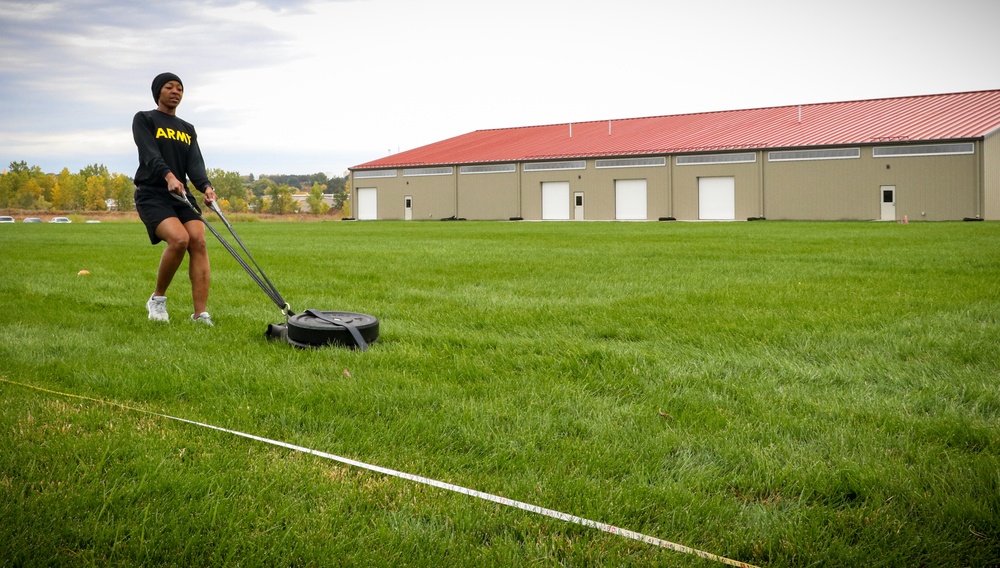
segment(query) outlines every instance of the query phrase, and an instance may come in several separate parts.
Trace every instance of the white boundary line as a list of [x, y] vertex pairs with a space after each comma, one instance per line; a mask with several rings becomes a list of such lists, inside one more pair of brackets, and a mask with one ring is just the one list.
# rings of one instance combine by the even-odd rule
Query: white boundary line
[[32, 385], [20, 383], [0, 377], [0, 382], [6, 383], [57, 395], [90, 401], [193, 425], [316, 456], [371, 471], [454, 492], [568, 522], [597, 529], [609, 533], [678, 552], [695, 555], [705, 559], [740, 568], [759, 568], [752, 565], [619, 527], [492, 494], [400, 471], [366, 463], [329, 453], [221, 427], [132, 407], [126, 405], [78, 395], [56, 391]]

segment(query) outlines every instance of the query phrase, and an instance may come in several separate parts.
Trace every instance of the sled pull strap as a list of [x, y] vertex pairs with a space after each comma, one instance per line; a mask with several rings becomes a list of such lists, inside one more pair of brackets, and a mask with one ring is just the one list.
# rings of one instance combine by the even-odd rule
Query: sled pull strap
[[315, 310], [311, 309], [307, 309], [304, 313], [326, 322], [343, 327], [348, 330], [354, 339], [358, 348], [362, 351], [368, 351], [368, 343], [365, 341], [357, 327], [339, 318], [330, 318]]

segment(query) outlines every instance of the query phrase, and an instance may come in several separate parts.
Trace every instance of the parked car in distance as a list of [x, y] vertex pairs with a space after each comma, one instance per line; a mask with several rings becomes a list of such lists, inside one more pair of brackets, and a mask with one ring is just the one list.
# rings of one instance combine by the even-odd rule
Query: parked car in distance
[[87, 220], [86, 223], [89, 224], [98, 224], [102, 222], [99, 220]]
[[73, 222], [69, 219], [65, 217], [55, 217], [50, 220], [50, 223], [70, 223]]
[[42, 222], [40, 218], [34, 217], [27, 217], [22, 221], [25, 223], [40, 223]]
[[8, 216], [0, 216], [0, 223], [14, 223], [15, 221], [14, 217]]

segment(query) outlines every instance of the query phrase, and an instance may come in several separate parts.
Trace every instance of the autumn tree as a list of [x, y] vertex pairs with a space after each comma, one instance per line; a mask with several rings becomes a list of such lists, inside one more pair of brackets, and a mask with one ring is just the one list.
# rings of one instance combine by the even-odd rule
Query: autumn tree
[[135, 188], [133, 180], [130, 177], [123, 174], [114, 174], [110, 181], [110, 196], [115, 202], [117, 211], [130, 211], [134, 209], [134, 196]]
[[46, 209], [51, 207], [52, 196], [56, 181], [55, 177], [50, 174], [44, 174], [39, 170], [37, 174], [33, 175], [31, 179], [35, 181], [39, 187], [44, 203], [44, 207], [40, 207]]
[[52, 209], [62, 210], [57, 204], [61, 203], [64, 198], [64, 192], [57, 179], [53, 188], [52, 195], [51, 205]]
[[71, 173], [67, 168], [63, 168], [60, 173], [56, 176], [56, 183], [53, 190], [52, 203], [53, 209], [66, 211], [71, 210], [77, 210], [83, 207], [83, 191], [79, 182], [79, 176]]
[[272, 214], [285, 214], [295, 212], [297, 208], [297, 204], [292, 196], [293, 192], [293, 188], [284, 184], [280, 185], [276, 184], [268, 189], [265, 211]]
[[44, 210], [49, 208], [49, 204], [44, 198], [43, 191], [41, 186], [36, 178], [30, 178], [18, 189], [13, 202], [14, 207], [22, 209]]
[[[19, 175], [14, 172], [12, 166], [6, 173], [0, 174], [0, 208], [6, 208], [10, 207], [13, 200], [23, 182]], [[12, 162], [11, 166], [15, 165]]]
[[[335, 193], [335, 202], [334, 207], [339, 208], [343, 218], [351, 218], [352, 214], [352, 206], [350, 198], [351, 188], [350, 179], [345, 180], [344, 190], [342, 194]], [[338, 199], [339, 196], [343, 196], [342, 197]]]
[[50, 176], [42, 172], [38, 166], [30, 166], [24, 161], [10, 163], [8, 172], [0, 176], [0, 207], [12, 207], [26, 209], [48, 209], [55, 182]]
[[85, 199], [85, 210], [91, 210], [102, 211], [107, 209], [108, 185], [109, 178], [99, 175], [93, 175], [86, 178], [84, 195]]
[[336, 193], [345, 191], [346, 179], [345, 177], [335, 177], [329, 179], [327, 183], [328, 189], [328, 193]]
[[242, 212], [247, 210], [247, 190], [238, 172], [230, 172], [219, 169], [213, 169], [208, 172], [208, 175], [219, 199], [220, 206], [225, 210], [237, 212]]
[[276, 183], [267, 177], [261, 176], [255, 181], [250, 183], [249, 186], [253, 194], [257, 197], [264, 197], [267, 193], [269, 189], [277, 185]]
[[102, 164], [92, 164], [81, 169], [79, 173], [83, 178], [85, 180], [92, 176], [105, 176], [110, 177], [110, 173], [107, 168], [107, 167]]
[[8, 173], [12, 174], [16, 174], [27, 173], [30, 169], [26, 161], [23, 160], [19, 162], [10, 162], [8, 169]]
[[314, 215], [321, 215], [327, 213], [330, 209], [330, 205], [325, 202], [323, 193], [327, 186], [314, 182], [311, 190], [305, 201], [309, 208], [309, 212]]
[[52, 201], [52, 207], [56, 210], [67, 210], [71, 208], [67, 206], [71, 201], [70, 188], [74, 182], [73, 176], [65, 166], [56, 177], [56, 183], [53, 190]]

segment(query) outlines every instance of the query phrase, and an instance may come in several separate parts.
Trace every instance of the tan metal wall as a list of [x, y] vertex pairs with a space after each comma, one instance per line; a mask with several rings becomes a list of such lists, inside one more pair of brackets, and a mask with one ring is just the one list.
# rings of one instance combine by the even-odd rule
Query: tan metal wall
[[987, 137], [982, 144], [983, 180], [983, 200], [981, 217], [988, 220], [1000, 220], [1000, 130]]
[[518, 176], [517, 172], [458, 174], [458, 217], [470, 219], [497, 220], [506, 220], [512, 217], [519, 216]]
[[[982, 148], [977, 143], [973, 155], [903, 157], [899, 158], [870, 158], [879, 175], [873, 178], [875, 186], [870, 193], [877, 193], [878, 185], [896, 185], [896, 210], [898, 219], [938, 221], [943, 220], [956, 220], [977, 215], [979, 202], [979, 158]], [[871, 155], [871, 148], [863, 148], [862, 159]], [[866, 188], [862, 187], [854, 191], [864, 192]], [[876, 194], [872, 199], [877, 205], [878, 199]]]
[[880, 186], [896, 187], [896, 215], [899, 220], [906, 217], [910, 220], [953, 220], [974, 215], [977, 209], [978, 177], [977, 155], [970, 155], [873, 158], [872, 147], [862, 147], [859, 159], [813, 160], [764, 163], [763, 173], [765, 188], [765, 215], [768, 219], [853, 220], [872, 220], [880, 218]]
[[871, 220], [880, 218], [880, 185], [896, 186], [896, 217], [914, 220], [954, 220], [977, 215], [1000, 220], [1000, 132], [975, 145], [975, 154], [967, 155], [873, 158], [871, 145], [861, 147], [861, 158], [851, 159], [768, 162], [766, 151], [757, 152], [757, 163], [678, 166], [670, 155], [666, 166], [596, 169], [594, 160], [587, 160], [585, 170], [523, 171], [523, 163], [510, 173], [461, 174], [458, 166], [448, 176], [403, 176], [400, 169], [396, 178], [365, 178], [352, 181], [352, 187], [378, 187], [378, 219], [403, 219], [403, 196], [413, 196], [413, 220], [439, 219], [454, 216], [470, 219], [542, 219], [541, 188], [543, 181], [568, 181], [571, 201], [575, 192], [584, 192], [586, 218], [592, 220], [615, 220], [615, 181], [622, 179], [646, 179], [648, 220], [671, 216], [681, 220], [698, 220], [698, 178], [732, 176], [735, 180], [735, 219], [763, 216], [775, 220]]
[[879, 165], [872, 161], [870, 148], [861, 148], [861, 158], [847, 159], [788, 161], [767, 161], [768, 152], [763, 152], [764, 163], [762, 168], [765, 190], [764, 215], [767, 219], [778, 220], [839, 220], [843, 219], [860, 220], [873, 220], [880, 216], [879, 185], [892, 185], [891, 178], [880, 175]]

